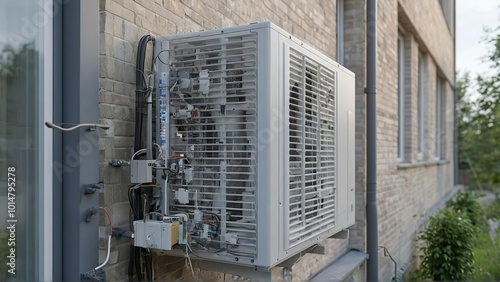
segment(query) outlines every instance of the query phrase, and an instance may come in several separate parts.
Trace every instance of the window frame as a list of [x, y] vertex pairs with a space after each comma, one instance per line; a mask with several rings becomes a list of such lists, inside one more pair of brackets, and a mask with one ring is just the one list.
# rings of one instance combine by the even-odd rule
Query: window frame
[[436, 85], [435, 108], [435, 160], [443, 160], [442, 148], [442, 144], [443, 124], [443, 95], [444, 80], [438, 75], [436, 78]]
[[405, 162], [406, 159], [405, 154], [405, 103], [405, 61], [405, 40], [404, 33], [398, 30], [398, 95], [398, 162]]
[[424, 159], [425, 149], [425, 117], [426, 87], [427, 83], [426, 66], [426, 61], [423, 53], [419, 49], [418, 60], [418, 87], [417, 115], [417, 119], [418, 123], [417, 127], [417, 153], [417, 157], [418, 161], [422, 161]]

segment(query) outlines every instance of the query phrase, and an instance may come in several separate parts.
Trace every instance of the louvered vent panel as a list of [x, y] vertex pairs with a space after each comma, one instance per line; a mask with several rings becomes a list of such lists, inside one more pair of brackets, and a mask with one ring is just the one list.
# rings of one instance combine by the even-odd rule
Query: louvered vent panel
[[[194, 78], [201, 70], [209, 70], [209, 93], [199, 93], [199, 84], [195, 82], [190, 93], [170, 93], [170, 103], [174, 105], [188, 103], [199, 109], [200, 117], [188, 119], [174, 117], [170, 118], [170, 149], [177, 154], [184, 154], [194, 161], [190, 164], [194, 169], [194, 179], [192, 183], [170, 183], [172, 194], [170, 198], [174, 198], [174, 192], [179, 189], [188, 189], [198, 200], [184, 205], [171, 201], [171, 213], [182, 211], [189, 213], [196, 209], [221, 214], [220, 240], [212, 240], [211, 244], [218, 244], [217, 248], [224, 248], [228, 253], [241, 257], [256, 257], [257, 242], [255, 209], [256, 205], [255, 191], [256, 187], [256, 74], [257, 58], [255, 33], [241, 36], [230, 36], [204, 40], [193, 38], [188, 41], [171, 41], [170, 58], [171, 67], [179, 72], [188, 70]], [[238, 245], [226, 245], [225, 234], [237, 234]]]
[[335, 99], [336, 87], [335, 72], [318, 63], [297, 51], [291, 48], [289, 58], [289, 78], [290, 88], [289, 111], [289, 166], [288, 233], [288, 247], [290, 248], [314, 237], [335, 225]]

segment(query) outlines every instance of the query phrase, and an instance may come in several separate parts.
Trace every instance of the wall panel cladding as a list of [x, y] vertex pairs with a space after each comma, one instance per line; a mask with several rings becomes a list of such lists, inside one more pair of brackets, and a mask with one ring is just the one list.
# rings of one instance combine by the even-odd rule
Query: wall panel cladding
[[[246, 24], [254, 22], [271, 21], [305, 42], [334, 58], [336, 53], [336, 12], [335, 1], [285, 0], [281, 1], [271, 0], [248, 1], [214, 0], [100, 0], [100, 119], [113, 127], [102, 135], [100, 174], [106, 185], [99, 204], [107, 207], [112, 214], [113, 220], [122, 227], [128, 228], [130, 215], [128, 209], [127, 192], [129, 185], [128, 169], [109, 167], [108, 162], [114, 158], [129, 158], [132, 153], [133, 141], [135, 86], [135, 65], [138, 40], [144, 35], [149, 34], [157, 36], [190, 32]], [[295, 266], [296, 272], [293, 278], [304, 280], [347, 250], [347, 240], [327, 239], [326, 244], [330, 251], [325, 255], [308, 254]], [[106, 268], [108, 280], [123, 280], [127, 275], [128, 241], [124, 239], [112, 240], [112, 253], [119, 258], [109, 263]], [[177, 258], [162, 257], [156, 260], [155, 268], [158, 276], [177, 278], [188, 278], [191, 274], [184, 266], [184, 261]], [[100, 261], [104, 260], [106, 239], [102, 231]], [[203, 271], [197, 274], [203, 278], [214, 278], [218, 275]], [[281, 278], [281, 272], [273, 271], [276, 278]]]

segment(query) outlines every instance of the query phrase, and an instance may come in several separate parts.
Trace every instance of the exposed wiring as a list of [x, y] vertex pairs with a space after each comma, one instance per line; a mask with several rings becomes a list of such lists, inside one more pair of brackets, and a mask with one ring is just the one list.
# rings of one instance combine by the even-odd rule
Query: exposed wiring
[[134, 157], [140, 154], [142, 154], [146, 152], [148, 150], [146, 149], [141, 149], [139, 150], [132, 155], [131, 159], [134, 160]]
[[137, 184], [135, 185], [130, 187], [128, 193], [129, 203], [132, 211], [133, 217], [134, 221], [135, 220], [139, 219], [139, 216], [137, 211], [136, 210], [134, 203], [135, 202], [133, 198], [132, 200], [132, 191], [133, 191], [138, 188], [141, 187], [142, 184]]
[[96, 270], [97, 270], [101, 268], [106, 265], [109, 260], [110, 254], [111, 240], [111, 236], [112, 238], [111, 233], [108, 237], [108, 241], [107, 254], [105, 261], [100, 265], [93, 269]]
[[172, 87], [171, 87], [169, 91], [172, 92], [173, 92], [173, 91], [176, 86], [178, 82], [178, 80], [176, 80]]
[[[192, 264], [191, 259], [189, 255], [189, 251], [190, 249], [192, 253], [192, 250], [190, 246], [189, 239], [189, 234], [186, 234], [186, 240], [187, 238], [186, 246], [185, 250], [187, 259], [189, 263], [189, 268], [186, 263], [186, 267], [190, 270], [193, 277], [194, 278], [198, 281], [200, 281], [200, 280], [195, 274], [194, 269]], [[194, 252], [193, 253], [194, 255]]]
[[147, 85], [147, 79], [145, 74], [142, 70], [137, 68], [136, 71], [140, 73], [141, 75], [142, 73], [142, 78], [144, 85], [148, 86]]
[[105, 261], [100, 265], [93, 269], [96, 270], [97, 270], [101, 268], [107, 264], [109, 260], [110, 255], [111, 239], [113, 230], [111, 217], [109, 213], [105, 208], [101, 207], [98, 208], [103, 211], [104, 211], [107, 217], [110, 224], [110, 232], [108, 236], [108, 240], [107, 253]]
[[395, 265], [394, 270], [394, 278], [393, 276], [392, 281], [396, 281], [397, 279], [397, 263], [391, 255], [387, 248], [384, 246], [379, 246], [379, 249], [383, 249], [384, 251], [384, 256], [389, 257], [390, 259], [394, 264]]
[[[146, 153], [147, 149], [141, 149], [139, 150], [132, 155], [131, 159], [134, 160], [134, 158], [138, 155]], [[153, 145], [157, 147], [159, 151], [160, 152], [161, 152], [161, 148], [157, 143], [153, 143]], [[159, 153], [158, 155], [160, 155]]]
[[155, 143], [152, 144], [157, 147], [159, 151], [160, 152], [161, 152], [161, 148], [159, 144]]
[[156, 57], [154, 59], [155, 62], [158, 58], [159, 61], [165, 65], [168, 65], [163, 61], [161, 60], [160, 55], [161, 53], [169, 51], [167, 50], [163, 50], [161, 51], [160, 51]]
[[107, 217], [110, 224], [110, 235], [112, 235], [113, 229], [113, 227], [111, 217], [108, 211], [103, 207], [99, 207], [100, 210], [104, 211]]

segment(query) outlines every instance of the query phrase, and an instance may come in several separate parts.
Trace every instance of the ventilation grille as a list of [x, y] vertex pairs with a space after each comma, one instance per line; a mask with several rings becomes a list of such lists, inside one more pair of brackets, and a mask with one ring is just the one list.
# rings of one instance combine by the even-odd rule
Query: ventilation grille
[[[194, 82], [190, 92], [170, 93], [170, 105], [182, 105], [188, 103], [199, 110], [199, 117], [195, 118], [171, 117], [169, 146], [172, 154], [184, 154], [193, 161], [189, 165], [194, 171], [192, 183], [170, 182], [170, 200], [174, 198], [175, 191], [179, 189], [187, 189], [196, 200], [183, 205], [171, 200], [171, 213], [180, 212], [191, 213], [195, 208], [208, 213], [220, 214], [220, 233], [219, 240], [212, 240], [211, 244], [217, 244], [218, 248], [226, 249], [228, 253], [238, 256], [256, 258], [257, 235], [255, 210], [256, 206], [256, 109], [256, 34], [222, 37], [201, 40], [197, 38], [186, 41], [171, 41], [169, 59], [170, 67], [180, 73], [187, 71]], [[209, 91], [202, 94], [197, 78], [201, 70], [209, 70]], [[238, 237], [237, 245], [226, 245], [225, 237], [234, 235]]]
[[335, 72], [305, 56], [294, 49], [290, 49], [289, 62], [289, 78], [290, 88], [289, 111], [289, 150], [288, 233], [288, 248], [294, 247], [335, 226], [335, 101], [336, 86], [335, 81]]

